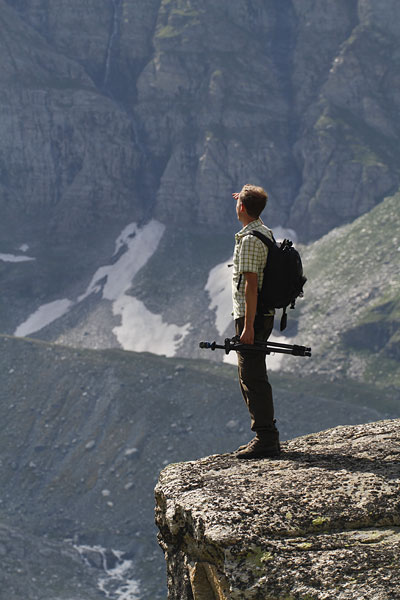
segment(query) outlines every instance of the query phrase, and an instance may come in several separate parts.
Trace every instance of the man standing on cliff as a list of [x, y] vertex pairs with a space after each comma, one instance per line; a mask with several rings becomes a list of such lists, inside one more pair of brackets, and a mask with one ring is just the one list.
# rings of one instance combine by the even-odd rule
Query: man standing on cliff
[[[262, 223], [260, 215], [266, 205], [267, 195], [263, 188], [252, 185], [245, 185], [240, 193], [232, 194], [236, 202], [236, 214], [243, 227], [235, 236], [235, 244], [233, 264], [232, 292], [233, 298], [233, 315], [235, 322], [236, 335], [240, 335], [240, 342], [244, 344], [253, 344], [255, 340], [266, 342], [273, 328], [274, 316], [273, 309], [266, 314], [257, 314], [257, 306], [258, 292], [261, 288], [268, 251], [267, 246], [255, 236], [248, 234], [255, 229], [271, 239], [272, 231]], [[275, 425], [272, 391], [267, 374], [265, 355], [263, 352], [243, 351], [238, 353], [238, 371], [240, 387], [251, 417], [251, 429], [257, 434], [248, 444], [239, 448], [236, 452], [236, 457], [240, 459], [251, 459], [278, 456], [280, 452], [279, 433]]]

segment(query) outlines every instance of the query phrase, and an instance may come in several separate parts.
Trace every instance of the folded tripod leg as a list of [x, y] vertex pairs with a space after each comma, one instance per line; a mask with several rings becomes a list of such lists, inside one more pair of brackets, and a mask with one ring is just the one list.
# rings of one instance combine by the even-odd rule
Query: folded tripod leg
[[304, 356], [311, 357], [311, 349], [312, 348], [298, 345], [282, 344], [275, 342], [256, 342], [250, 345], [240, 343], [238, 336], [231, 338], [226, 338], [223, 345], [217, 344], [215, 341], [211, 343], [209, 342], [200, 342], [199, 347], [213, 350], [218, 349], [223, 349], [227, 355], [231, 350], [236, 351], [247, 351], [264, 352], [265, 354], [276, 353], [288, 354], [296, 356]]

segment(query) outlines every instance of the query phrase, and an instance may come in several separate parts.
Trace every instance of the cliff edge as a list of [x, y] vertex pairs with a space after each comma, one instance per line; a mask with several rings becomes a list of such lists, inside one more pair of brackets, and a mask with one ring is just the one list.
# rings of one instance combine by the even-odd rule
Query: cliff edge
[[196, 461], [169, 465], [161, 473], [156, 489], [156, 522], [160, 531], [159, 540], [167, 561], [168, 600], [299, 600], [356, 599], [387, 600], [400, 597], [400, 572], [398, 568], [400, 556], [400, 420], [388, 420], [355, 426], [343, 426], [286, 442], [281, 459], [239, 461], [232, 455], [215, 455]]

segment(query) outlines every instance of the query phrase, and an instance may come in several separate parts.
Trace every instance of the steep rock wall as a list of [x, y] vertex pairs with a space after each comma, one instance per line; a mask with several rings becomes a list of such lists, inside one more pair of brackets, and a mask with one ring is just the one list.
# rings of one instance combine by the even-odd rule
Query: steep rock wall
[[349, 427], [341, 427], [296, 439], [285, 444], [284, 453], [279, 460], [238, 461], [233, 455], [216, 455], [198, 461], [171, 465], [162, 471], [156, 490], [156, 521], [160, 531], [159, 540], [167, 558], [169, 600], [291, 599], [388, 600], [400, 594], [400, 579], [397, 567], [400, 554], [399, 457], [400, 420], [393, 420]]
[[[310, 0], [277, 2], [260, 0], [214, 3], [207, 0], [155, 0], [131, 3], [121, 0], [50, 2], [46, 0], [1, 1], [2, 23], [2, 73], [7, 72], [0, 150], [1, 174], [0, 206], [6, 205], [16, 219], [16, 202], [31, 210], [44, 206], [63, 206], [53, 216], [61, 231], [85, 230], [103, 218], [121, 219], [126, 213], [151, 216], [180, 225], [190, 222], [215, 228], [222, 220], [233, 221], [230, 191], [250, 179], [267, 187], [270, 193], [269, 224], [285, 224], [298, 230], [303, 239], [315, 239], [336, 226], [362, 215], [398, 186], [398, 54], [396, 50], [399, 29], [395, 3], [376, 0], [341, 0], [327, 5]], [[23, 135], [7, 135], [7, 131], [22, 128]]]

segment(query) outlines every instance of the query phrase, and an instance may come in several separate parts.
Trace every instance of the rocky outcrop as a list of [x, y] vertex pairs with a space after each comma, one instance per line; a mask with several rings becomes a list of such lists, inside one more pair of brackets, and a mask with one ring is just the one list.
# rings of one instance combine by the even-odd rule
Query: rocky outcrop
[[349, 427], [340, 427], [287, 442], [281, 459], [240, 462], [232, 455], [211, 456], [198, 461], [171, 465], [162, 471], [156, 490], [156, 521], [160, 531], [159, 540], [167, 559], [169, 600], [254, 600], [258, 599], [325, 600], [389, 600], [400, 595], [400, 575], [397, 567], [400, 555], [399, 452], [400, 420], [394, 420]]

